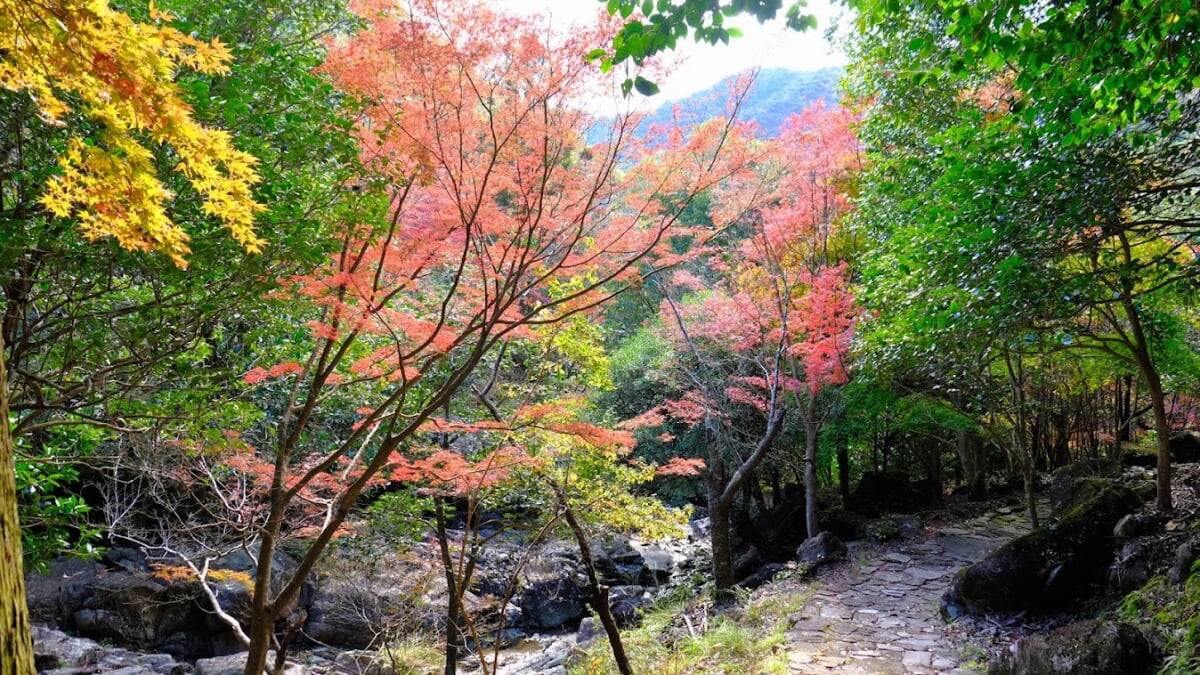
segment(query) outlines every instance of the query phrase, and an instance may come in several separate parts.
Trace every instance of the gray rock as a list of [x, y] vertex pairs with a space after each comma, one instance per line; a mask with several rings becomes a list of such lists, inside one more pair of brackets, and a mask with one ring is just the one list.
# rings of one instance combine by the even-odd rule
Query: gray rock
[[39, 672], [63, 675], [70, 673], [103, 673], [117, 675], [181, 675], [191, 670], [191, 665], [178, 663], [171, 655], [137, 653], [120, 648], [102, 645], [90, 639], [69, 636], [58, 630], [42, 626], [34, 626], [32, 631], [35, 659]]
[[830, 532], [822, 532], [806, 541], [797, 549], [796, 555], [799, 563], [809, 573], [815, 572], [819, 567], [834, 562], [845, 559], [847, 551], [846, 545]]
[[1140, 529], [1141, 525], [1139, 518], [1134, 514], [1129, 514], [1122, 518], [1115, 526], [1113, 532], [1113, 536], [1119, 539], [1128, 539], [1137, 535]]
[[1185, 583], [1191, 574], [1191, 570], [1197, 559], [1196, 546], [1194, 542], [1184, 542], [1177, 547], [1174, 561], [1169, 573], [1169, 577], [1172, 582], [1181, 585]]
[[1153, 661], [1149, 642], [1136, 628], [1128, 624], [1093, 620], [1063, 626], [1046, 635], [1033, 635], [1019, 641], [1001, 655], [1001, 659], [989, 667], [988, 675], [1143, 675], [1150, 672]]
[[521, 571], [519, 577], [519, 604], [523, 610], [523, 618], [529, 628], [551, 630], [577, 624], [585, 612], [584, 602], [586, 581], [574, 561], [559, 556], [537, 555]]
[[609, 593], [609, 604], [614, 618], [620, 626], [630, 626], [639, 622], [641, 609], [650, 604], [650, 599], [644, 587], [636, 585], [613, 586]]
[[639, 583], [646, 586], [657, 586], [667, 583], [671, 578], [675, 569], [675, 563], [674, 556], [668, 551], [656, 545], [647, 545], [642, 548], [641, 554], [643, 558], [643, 568], [640, 576]]
[[1121, 467], [1118, 462], [1099, 459], [1086, 459], [1057, 469], [1052, 475], [1050, 485], [1047, 491], [1052, 511], [1055, 515], [1063, 513], [1072, 507], [1087, 501], [1095, 495], [1096, 490], [1120, 474]]
[[1145, 546], [1138, 540], [1132, 540], [1125, 543], [1109, 567], [1107, 579], [1109, 589], [1117, 593], [1124, 594], [1142, 587], [1148, 582], [1151, 575], [1151, 557]]

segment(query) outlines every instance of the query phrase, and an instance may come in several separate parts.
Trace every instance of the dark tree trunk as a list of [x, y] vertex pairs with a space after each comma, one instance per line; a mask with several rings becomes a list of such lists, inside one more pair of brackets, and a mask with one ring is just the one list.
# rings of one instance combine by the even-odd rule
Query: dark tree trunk
[[619, 671], [623, 675], [632, 675], [632, 669], [623, 645], [619, 628], [611, 611], [608, 587], [600, 584], [596, 571], [589, 538], [586, 531], [567, 502], [561, 487], [555, 486], [560, 508], [576, 539], [590, 590], [589, 603], [597, 614], [606, 632], [612, 653]]
[[842, 505], [848, 508], [851, 498], [850, 488], [851, 472], [848, 442], [844, 437], [838, 442], [837, 453], [839, 486]]
[[459, 594], [458, 581], [449, 547], [449, 542], [445, 516], [444, 499], [440, 497], [434, 499], [436, 530], [444, 576], [447, 585], [446, 632], [444, 647], [444, 675], [456, 675], [460, 635]]

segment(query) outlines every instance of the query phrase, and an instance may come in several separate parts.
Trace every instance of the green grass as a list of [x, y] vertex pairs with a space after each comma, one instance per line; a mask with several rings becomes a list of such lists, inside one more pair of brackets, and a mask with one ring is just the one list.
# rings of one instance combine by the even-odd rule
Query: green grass
[[[665, 598], [645, 614], [641, 626], [623, 631], [622, 639], [634, 672], [669, 675], [699, 673], [724, 673], [732, 675], [784, 674], [789, 672], [786, 631], [792, 626], [789, 616], [799, 611], [812, 595], [808, 586], [790, 583], [775, 583], [751, 594], [742, 594], [732, 606], [718, 609], [707, 596], [681, 593]], [[607, 641], [600, 637], [570, 668], [570, 675], [606, 675], [617, 672]]]

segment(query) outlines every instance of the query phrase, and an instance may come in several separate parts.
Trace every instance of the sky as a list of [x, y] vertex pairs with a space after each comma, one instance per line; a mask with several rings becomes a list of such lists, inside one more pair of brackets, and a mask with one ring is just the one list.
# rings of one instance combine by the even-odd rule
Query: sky
[[[845, 64], [844, 56], [836, 52], [824, 36], [825, 31], [842, 11], [840, 7], [833, 7], [828, 0], [809, 0], [807, 9], [818, 17], [818, 30], [799, 33], [786, 29], [782, 17], [765, 25], [748, 16], [727, 21], [727, 25], [737, 26], [745, 33], [743, 37], [731, 40], [729, 45], [698, 45], [690, 40], [682, 41], [676, 50], [683, 63], [667, 77], [656, 80], [661, 90], [654, 104], [683, 97], [708, 88], [725, 78], [753, 67], [783, 67], [798, 70], [810, 70]], [[489, 0], [488, 5], [521, 13], [547, 14], [556, 25], [561, 21], [564, 26], [592, 21], [603, 5], [597, 0]]]

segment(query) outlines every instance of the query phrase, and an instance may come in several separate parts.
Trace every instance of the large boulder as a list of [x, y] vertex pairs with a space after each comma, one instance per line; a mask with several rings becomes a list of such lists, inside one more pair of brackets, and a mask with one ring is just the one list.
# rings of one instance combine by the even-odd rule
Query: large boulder
[[1140, 506], [1140, 498], [1126, 488], [1107, 483], [1090, 499], [1065, 513], [1058, 523], [1043, 527], [1003, 545], [976, 563], [961, 570], [942, 600], [942, 613], [951, 620], [965, 614], [977, 615], [995, 613], [1035, 612], [1070, 607], [1078, 598], [1087, 597], [1086, 590], [1102, 581], [1112, 556], [1112, 532], [1115, 525], [1123, 516]]
[[[151, 567], [142, 553], [131, 549], [112, 549], [98, 561], [63, 560], [52, 563], [45, 574], [30, 573], [26, 576], [27, 598], [35, 621], [71, 631], [79, 636], [144, 651], [162, 652], [187, 660], [227, 654], [242, 648], [230, 627], [213, 613], [192, 572], [180, 564], [167, 564]], [[249, 618], [251, 573], [222, 567], [211, 570], [210, 582], [224, 611], [243, 621]]]
[[988, 668], [989, 675], [1143, 675], [1151, 672], [1153, 661], [1150, 644], [1136, 628], [1128, 624], [1109, 621], [1092, 620], [1066, 625], [1046, 635], [1032, 635], [1017, 642]]
[[1120, 474], [1122, 466], [1118, 462], [1101, 459], [1086, 459], [1061, 467], [1053, 472], [1047, 493], [1052, 511], [1057, 515], [1093, 497], [1098, 489]]

